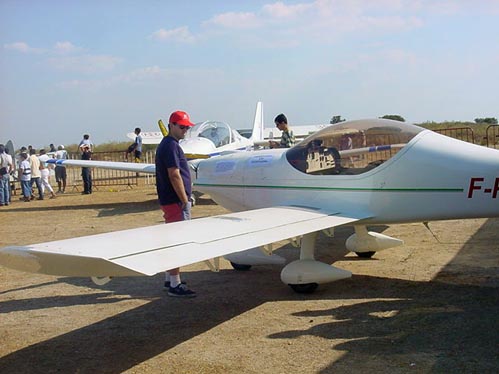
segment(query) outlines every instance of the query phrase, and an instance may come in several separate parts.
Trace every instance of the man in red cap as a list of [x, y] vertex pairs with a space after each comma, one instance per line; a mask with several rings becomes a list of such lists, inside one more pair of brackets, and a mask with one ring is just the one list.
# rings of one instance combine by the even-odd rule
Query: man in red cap
[[[190, 122], [189, 116], [186, 112], [180, 111], [175, 111], [170, 115], [168, 136], [163, 138], [156, 151], [155, 163], [156, 167], [156, 183], [159, 202], [164, 215], [165, 223], [187, 220], [191, 219], [191, 180], [189, 167], [186, 156], [179, 144], [179, 140], [183, 139], [188, 129], [195, 125]], [[179, 268], [168, 270], [165, 286], [168, 290], [168, 295], [174, 297], [195, 297], [196, 293], [189, 289], [185, 284], [181, 282]]]

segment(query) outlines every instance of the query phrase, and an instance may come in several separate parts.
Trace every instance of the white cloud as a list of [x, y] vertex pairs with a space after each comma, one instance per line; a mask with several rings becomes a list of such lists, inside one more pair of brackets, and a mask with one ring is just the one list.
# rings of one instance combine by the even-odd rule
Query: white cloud
[[420, 7], [428, 7], [432, 5], [417, 1], [418, 6], [406, 0], [381, 0], [374, 2], [366, 0], [347, 1], [343, 0], [315, 0], [317, 1], [288, 4], [282, 1], [266, 4], [254, 12], [229, 12], [218, 14], [203, 22], [204, 32], [212, 38], [225, 34], [236, 38], [244, 36], [246, 41], [250, 40], [261, 47], [278, 45], [282, 47], [289, 46], [294, 46], [311, 42], [332, 42], [349, 35], [366, 35], [374, 32], [405, 31], [421, 27], [424, 23], [418, 12]]
[[23, 42], [15, 42], [8, 44], [4, 44], [4, 48], [6, 49], [13, 50], [23, 53], [39, 53], [43, 51], [42, 49], [30, 47], [27, 43]]
[[235, 29], [250, 29], [255, 28], [260, 26], [262, 22], [254, 13], [248, 12], [227, 12], [215, 16], [208, 20], [203, 23], [204, 26], [214, 25], [219, 26], [224, 28]]
[[136, 69], [127, 73], [127, 74], [117, 76], [111, 79], [114, 82], [120, 82], [137, 83], [154, 80], [155, 81], [166, 77], [169, 75], [169, 71], [160, 67], [156, 65], [152, 66]]
[[171, 40], [172, 41], [178, 42], [191, 43], [195, 41], [194, 37], [186, 26], [168, 30], [162, 29], [156, 31], [152, 33], [150, 37], [156, 40], [163, 41]]
[[71, 42], [67, 41], [63, 41], [65, 42], [56, 42], [53, 48], [54, 48], [55, 52], [58, 53], [64, 54], [76, 52], [81, 50], [81, 48], [74, 46]]
[[55, 68], [60, 70], [81, 72], [84, 73], [93, 73], [113, 70], [122, 60], [121, 58], [105, 55], [83, 55], [81, 56], [76, 56], [57, 58], [51, 58], [48, 60], [50, 65]]
[[303, 14], [303, 12], [307, 11], [313, 7], [313, 4], [304, 4], [286, 5], [281, 2], [275, 2], [277, 3], [263, 5], [262, 12], [276, 18], [294, 18]]
[[182, 90], [196, 92], [198, 88], [211, 87], [224, 79], [225, 73], [220, 69], [186, 68], [172, 69], [154, 65], [133, 70], [123, 74], [113, 75], [108, 76], [101, 79], [71, 79], [57, 83], [55, 87], [63, 90], [94, 93], [101, 92], [111, 89], [125, 89], [141, 87], [147, 87], [148, 90], [159, 90], [165, 93], [164, 88], [176, 83], [182, 80]]
[[97, 91], [104, 87], [109, 85], [107, 82], [98, 80], [81, 80], [76, 79], [72, 80], [64, 81], [55, 86], [65, 89], [83, 89], [87, 91]]

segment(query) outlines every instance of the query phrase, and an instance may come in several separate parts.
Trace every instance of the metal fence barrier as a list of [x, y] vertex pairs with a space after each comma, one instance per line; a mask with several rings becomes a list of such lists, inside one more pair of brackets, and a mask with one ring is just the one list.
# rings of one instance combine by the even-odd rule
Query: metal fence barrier
[[[432, 131], [457, 139], [471, 143], [476, 143], [476, 141], [473, 129], [469, 127], [462, 127], [458, 128], [453, 128], [437, 129]], [[478, 143], [480, 143], [479, 140]]]
[[[112, 186], [126, 186], [129, 188], [140, 185], [155, 185], [155, 175], [140, 173], [118, 170], [103, 169], [97, 168], [91, 168], [92, 186], [97, 190], [101, 187]], [[125, 158], [126, 153], [119, 151], [111, 152], [94, 152], [91, 159], [97, 161], [132, 162]], [[67, 167], [67, 186], [77, 191], [83, 186], [81, 168], [73, 167]], [[154, 163], [155, 151], [147, 151], [142, 154], [141, 163]], [[80, 159], [82, 155], [79, 152], [67, 154], [69, 159]]]
[[491, 125], [487, 127], [485, 139], [487, 147], [496, 148], [494, 149], [499, 149], [499, 125]]

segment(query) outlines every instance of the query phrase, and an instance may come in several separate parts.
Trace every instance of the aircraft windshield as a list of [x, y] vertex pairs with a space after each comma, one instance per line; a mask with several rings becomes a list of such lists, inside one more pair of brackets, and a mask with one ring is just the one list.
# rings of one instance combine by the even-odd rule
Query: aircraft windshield
[[324, 175], [351, 175], [360, 174], [373, 169], [392, 157], [423, 129], [416, 126], [397, 121], [376, 119], [343, 122], [329, 126], [308, 137], [286, 152], [287, 159], [296, 169], [307, 174]]
[[222, 122], [212, 121], [207, 121], [205, 122], [198, 123], [190, 129], [188, 134], [186, 134], [186, 138], [190, 138], [201, 137], [206, 138], [212, 141], [215, 145], [217, 147], [228, 144], [232, 142], [231, 134], [231, 130], [228, 124]]

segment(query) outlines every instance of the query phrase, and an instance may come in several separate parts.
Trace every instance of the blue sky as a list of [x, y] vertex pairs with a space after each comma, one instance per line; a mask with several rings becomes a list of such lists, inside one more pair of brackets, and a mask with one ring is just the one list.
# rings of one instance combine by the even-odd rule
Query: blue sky
[[195, 122], [211, 119], [225, 121], [237, 128], [251, 128], [256, 101], [263, 100], [266, 126], [272, 126], [274, 116], [284, 111], [291, 125], [325, 123], [335, 114], [350, 119], [377, 117], [387, 114], [400, 114], [409, 121], [472, 120], [478, 117], [499, 117], [498, 97], [499, 77], [499, 0], [453, 1], [397, 0], [239, 1], [142, 1], [0, 0], [0, 143], [12, 139], [16, 146], [32, 144], [36, 147], [79, 142], [84, 133], [90, 133], [94, 143], [127, 140], [125, 134], [137, 126], [144, 130], [157, 131], [157, 119], [167, 120], [171, 111], [179, 109], [187, 111]]

